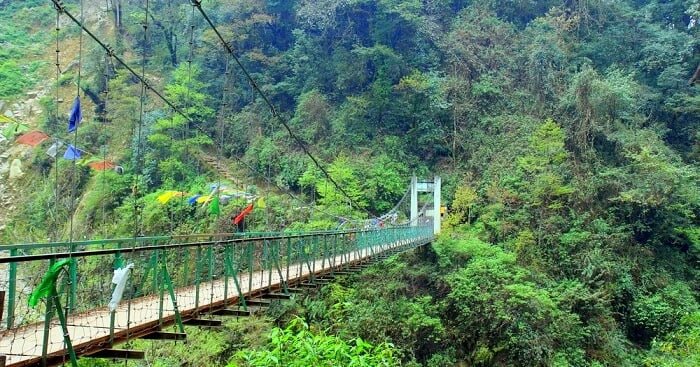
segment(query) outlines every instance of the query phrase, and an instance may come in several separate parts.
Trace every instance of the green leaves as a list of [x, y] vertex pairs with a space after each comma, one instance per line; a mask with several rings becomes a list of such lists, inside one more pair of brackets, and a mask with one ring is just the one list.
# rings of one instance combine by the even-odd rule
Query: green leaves
[[[405, 192], [406, 188], [407, 166], [390, 158], [385, 153], [363, 162], [352, 161], [348, 156], [339, 155], [327, 169], [331, 176], [360, 207], [383, 213], [389, 211]], [[307, 169], [299, 179], [299, 185], [306, 190], [312, 189], [318, 196], [318, 203], [340, 214], [347, 215], [352, 209], [348, 205], [347, 198], [313, 166], [309, 165]]]
[[658, 339], [653, 342], [650, 355], [644, 360], [644, 365], [648, 367], [691, 367], [700, 365], [700, 312], [696, 312], [683, 316], [680, 321], [681, 325], [679, 329], [663, 339]]
[[674, 283], [652, 294], [640, 296], [633, 304], [630, 316], [630, 337], [634, 340], [645, 345], [649, 343], [655, 338], [663, 337], [670, 332], [676, 329], [680, 319], [684, 316], [694, 312], [697, 312], [700, 308], [691, 291], [685, 284], [678, 282]]
[[527, 270], [516, 264], [514, 255], [494, 246], [481, 242], [458, 239], [461, 253], [466, 262], [462, 263], [462, 267], [446, 277], [449, 293], [444, 301], [445, 305], [444, 315], [450, 335], [467, 352], [465, 358], [472, 363], [490, 364], [497, 360], [506, 360], [515, 365], [548, 365], [553, 357], [554, 351], [568, 347], [575, 347], [581, 340], [577, 316], [560, 309], [549, 291], [534, 281], [536, 277]]
[[257, 350], [245, 349], [236, 353], [236, 358], [227, 366], [231, 367], [238, 366], [262, 367], [279, 366], [299, 367], [316, 366], [346, 366], [350, 367], [399, 366], [399, 362], [394, 355], [392, 344], [383, 343], [375, 346], [358, 337], [351, 341], [347, 342], [337, 337], [328, 335], [324, 332], [311, 329], [309, 325], [300, 318], [293, 318], [285, 329], [275, 328], [269, 333], [269, 342], [265, 349]]

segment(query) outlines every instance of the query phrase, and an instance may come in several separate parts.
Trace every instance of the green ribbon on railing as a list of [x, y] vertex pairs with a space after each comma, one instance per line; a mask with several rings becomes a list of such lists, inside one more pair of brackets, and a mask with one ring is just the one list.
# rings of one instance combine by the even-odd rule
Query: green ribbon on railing
[[41, 299], [49, 297], [55, 289], [58, 276], [63, 268], [71, 263], [74, 259], [64, 259], [52, 265], [44, 275], [41, 282], [38, 287], [34, 289], [29, 299], [29, 305], [31, 308], [35, 308]]

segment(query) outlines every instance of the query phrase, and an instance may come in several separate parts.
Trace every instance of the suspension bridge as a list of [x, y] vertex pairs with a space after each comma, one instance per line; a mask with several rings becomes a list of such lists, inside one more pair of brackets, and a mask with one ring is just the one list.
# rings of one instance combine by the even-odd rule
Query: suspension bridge
[[[77, 365], [77, 358], [143, 359], [145, 353], [130, 348], [134, 339], [186, 340], [186, 326], [215, 327], [222, 325], [222, 318], [247, 316], [263, 310], [278, 300], [287, 299], [304, 289], [322, 286], [337, 277], [361, 270], [369, 264], [430, 243], [440, 229], [440, 177], [423, 182], [413, 177], [404, 197], [387, 213], [378, 216], [361, 207], [331, 175], [305, 142], [298, 137], [251, 76], [202, 6], [201, 1], [191, 0], [189, 69], [192, 63], [195, 16], [199, 15], [220, 41], [227, 59], [218, 118], [222, 120], [228, 109], [230, 68], [237, 67], [270, 110], [272, 116], [353, 210], [361, 214], [359, 218], [348, 218], [325, 212], [330, 218], [339, 219], [350, 228], [308, 232], [229, 233], [146, 236], [140, 230], [142, 223], [140, 208], [134, 205], [134, 237], [76, 241], [73, 219], [76, 209], [75, 163], [80, 156], [78, 133], [82, 116], [80, 108], [83, 37], [87, 37], [104, 50], [109, 68], [121, 67], [141, 85], [139, 119], [133, 135], [138, 142], [132, 169], [135, 176], [132, 194], [135, 203], [141, 192], [139, 176], [143, 170], [142, 141], [146, 98], [150, 96], [186, 122], [184, 126], [206, 134], [188, 112], [188, 102], [183, 106], [172, 102], [148, 80], [146, 69], [148, 40], [149, 0], [144, 1], [142, 61], [140, 73], [84, 24], [83, 0], [79, 0], [80, 14], [76, 15], [59, 0], [46, 0], [56, 10], [56, 86], [61, 82], [60, 31], [63, 19], [71, 22], [80, 29], [76, 99], [70, 114], [69, 131], [72, 141], [66, 154], [73, 162], [70, 178], [72, 189], [70, 200], [68, 240], [40, 243], [0, 244], [0, 366], [34, 366]], [[257, 177], [311, 210], [315, 207], [234, 156]], [[218, 122], [217, 155], [204, 161], [219, 171], [223, 170], [224, 123]], [[219, 177], [210, 196], [218, 208], [224, 172], [218, 172]], [[431, 193], [430, 200], [419, 210], [419, 193]], [[59, 178], [58, 158], [53, 154], [56, 186]], [[108, 107], [109, 91], [105, 90], [105, 111]], [[109, 166], [105, 151], [101, 168]], [[402, 213], [405, 202], [410, 202], [410, 208]], [[61, 100], [57, 86], [55, 100]], [[104, 73], [107, 86], [110, 73]]]
[[[80, 356], [110, 358], [143, 358], [143, 352], [126, 349], [115, 349], [115, 345], [137, 338], [179, 340], [186, 339], [184, 325], [217, 326], [221, 324], [220, 316], [246, 316], [270, 305], [272, 299], [284, 299], [306, 287], [314, 287], [325, 284], [335, 277], [355, 271], [376, 260], [429, 243], [433, 238], [433, 229], [427, 225], [379, 229], [300, 233], [227, 234], [84, 241], [80, 242], [2, 246], [0, 250], [9, 251], [13, 255], [0, 260], [10, 268], [5, 306], [6, 328], [0, 335], [0, 352], [7, 366], [48, 366], [64, 364]], [[29, 291], [37, 286], [45, 269], [63, 259], [71, 259], [65, 270], [66, 286], [34, 309], [27, 306]], [[119, 306], [111, 312], [108, 307], [112, 294], [112, 268], [121, 268], [129, 264], [135, 265], [128, 280], [129, 286]], [[168, 326], [174, 326], [174, 331], [165, 331]]]

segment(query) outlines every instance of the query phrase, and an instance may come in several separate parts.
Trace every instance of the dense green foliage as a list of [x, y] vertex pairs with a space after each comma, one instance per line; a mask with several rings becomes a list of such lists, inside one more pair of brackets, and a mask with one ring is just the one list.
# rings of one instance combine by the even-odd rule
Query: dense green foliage
[[249, 350], [241, 350], [235, 355], [240, 362], [231, 362], [228, 367], [247, 366], [288, 366], [292, 367], [315, 366], [346, 366], [350, 367], [391, 366], [397, 366], [398, 362], [394, 356], [390, 345], [380, 345], [375, 347], [359, 338], [356, 339], [349, 344], [337, 337], [325, 335], [324, 333], [314, 334], [302, 319], [297, 318], [292, 320], [285, 329], [274, 328], [270, 334], [270, 340], [268, 348], [261, 351]]
[[[243, 346], [227, 344], [216, 363], [263, 365], [274, 358], [292, 366], [317, 357], [327, 363], [335, 358], [388, 358], [376, 363], [434, 366], [470, 365], [485, 366], [689, 366], [698, 365], [700, 225], [700, 89], [687, 83], [700, 60], [700, 2], [696, 0], [643, 1], [301, 0], [277, 1], [239, 0], [203, 2], [244, 65], [293, 129], [361, 208], [381, 214], [402, 197], [410, 173], [443, 175], [449, 212], [442, 237], [428, 250], [392, 260], [353, 281], [327, 287], [320, 299], [308, 300], [297, 311], [305, 321], [273, 330], [268, 343], [236, 354]], [[146, 68], [150, 81], [195, 121], [190, 124], [150, 95], [139, 129], [139, 84], [124, 70], [107, 67], [102, 51], [87, 45], [81, 88], [90, 96], [88, 120], [81, 126], [81, 145], [90, 152], [105, 150], [126, 170], [122, 176], [59, 163], [58, 183], [50, 179], [54, 165], [38, 147], [27, 176], [17, 183], [25, 192], [15, 220], [0, 236], [8, 242], [64, 237], [72, 211], [81, 237], [234, 230], [226, 219], [246, 204], [235, 200], [224, 206], [220, 217], [177, 200], [161, 206], [155, 199], [167, 189], [203, 194], [224, 175], [203, 162], [206, 156], [226, 162], [234, 179], [249, 183], [244, 189], [265, 194], [268, 209], [256, 211], [248, 225], [254, 229], [327, 229], [339, 225], [336, 219], [288, 200], [259, 177], [264, 176], [338, 216], [363, 216], [312, 165], [233, 64], [230, 82], [225, 86], [226, 59], [215, 49], [220, 42], [196, 16], [192, 67], [188, 66], [190, 6], [185, 2], [160, 1], [153, 4]], [[14, 100], [42, 77], [54, 54], [35, 60], [50, 43], [51, 9], [34, 1], [0, 3], [0, 21], [0, 98]], [[120, 25], [111, 11], [102, 22], [87, 20], [125, 58], [137, 66], [142, 55], [142, 1], [121, 0]], [[53, 114], [54, 101], [45, 99], [42, 129], [65, 138], [64, 121]], [[76, 69], [66, 69], [58, 83], [63, 89], [75, 80]], [[62, 44], [75, 47], [74, 32], [63, 31]], [[313, 347], [292, 355], [285, 354], [306, 343]], [[244, 164], [261, 173], [258, 177], [244, 170]], [[72, 192], [81, 200], [73, 208]], [[222, 104], [224, 86], [230, 97]]]

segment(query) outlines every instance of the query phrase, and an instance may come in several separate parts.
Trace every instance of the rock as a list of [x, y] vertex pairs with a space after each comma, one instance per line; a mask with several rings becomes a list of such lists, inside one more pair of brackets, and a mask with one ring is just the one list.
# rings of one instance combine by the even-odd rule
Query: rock
[[5, 109], [6, 103], [5, 101], [1, 100], [0, 101], [0, 111], [3, 111]]
[[38, 92], [36, 91], [29, 91], [31, 92], [27, 92], [26, 94], [28, 98], [33, 99], [37, 97], [38, 96]]
[[24, 173], [21, 168], [22, 164], [20, 160], [18, 159], [14, 159], [11, 164], [10, 167], [9, 172], [10, 170], [9, 177], [11, 179], [16, 179], [21, 177], [25, 174]]
[[9, 172], [9, 165], [6, 161], [5, 163], [0, 164], [0, 175], [3, 176]]
[[71, 62], [66, 66], [62, 68], [62, 74], [65, 74], [78, 67], [79, 63], [77, 60], [75, 60]]
[[5, 110], [4, 116], [10, 118], [14, 118], [14, 115], [12, 111], [8, 110], [6, 112]]
[[26, 101], [25, 106], [26, 114], [31, 117], [32, 116], [41, 114], [41, 107], [39, 102], [38, 99], [33, 99]]

